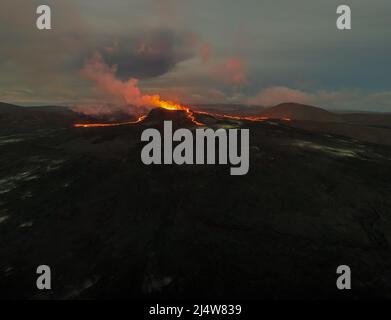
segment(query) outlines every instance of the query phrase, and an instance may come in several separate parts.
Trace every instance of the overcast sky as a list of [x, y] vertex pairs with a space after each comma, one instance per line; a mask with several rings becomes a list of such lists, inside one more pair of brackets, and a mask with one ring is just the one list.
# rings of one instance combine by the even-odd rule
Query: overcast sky
[[[119, 84], [131, 78], [139, 79], [137, 85], [143, 94], [159, 94], [182, 103], [243, 103], [271, 105], [287, 101], [299, 102], [317, 105], [328, 109], [353, 110], [391, 111], [390, 59], [391, 55], [391, 0], [383, 0], [185, 0], [0, 0], [0, 101], [23, 104], [89, 104], [113, 101], [113, 92], [106, 91], [83, 72], [91, 58], [98, 55], [101, 62], [112, 71]], [[36, 8], [39, 4], [49, 4], [52, 10], [53, 30], [39, 32], [35, 26]], [[339, 4], [349, 4], [352, 10], [352, 31], [338, 31], [336, 27], [336, 10]]]

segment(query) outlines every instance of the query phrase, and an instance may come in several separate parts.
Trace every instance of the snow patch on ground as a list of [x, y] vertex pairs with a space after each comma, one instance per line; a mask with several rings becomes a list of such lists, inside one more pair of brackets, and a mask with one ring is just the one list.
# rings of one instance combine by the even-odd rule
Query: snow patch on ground
[[18, 183], [28, 181], [34, 180], [39, 178], [39, 175], [36, 174], [36, 170], [26, 170], [15, 175], [0, 179], [0, 194], [3, 194], [8, 192], [11, 191], [16, 188]]
[[295, 141], [292, 145], [305, 149], [309, 149], [325, 153], [333, 156], [351, 158], [361, 158], [356, 149], [346, 148], [340, 148], [328, 146], [323, 145], [312, 142], [306, 141]]

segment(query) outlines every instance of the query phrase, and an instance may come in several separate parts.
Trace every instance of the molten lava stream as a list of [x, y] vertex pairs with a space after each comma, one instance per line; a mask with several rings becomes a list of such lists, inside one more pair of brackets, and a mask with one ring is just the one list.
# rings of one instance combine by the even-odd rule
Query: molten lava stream
[[212, 116], [218, 118], [223, 118], [235, 120], [239, 120], [256, 121], [264, 121], [269, 120], [269, 118], [264, 116], [245, 116], [231, 115], [215, 113], [202, 111], [196, 111], [195, 113], [199, 114]]
[[185, 111], [187, 116], [195, 125], [200, 126], [204, 126], [204, 124], [196, 120], [194, 114], [190, 109], [189, 107], [186, 107], [179, 104], [174, 103], [170, 101], [168, 101], [160, 100], [160, 96], [154, 96], [153, 99], [154, 104], [161, 108], [168, 110], [175, 111]]
[[[159, 95], [151, 96], [151, 104], [155, 106], [166, 110], [177, 111], [185, 111], [187, 117], [197, 126], [204, 126], [205, 124], [197, 121], [194, 114], [207, 115], [212, 116], [218, 118], [222, 118], [235, 120], [239, 120], [254, 121], [259, 122], [269, 120], [269, 118], [264, 116], [243, 116], [222, 114], [210, 112], [202, 111], [196, 111], [194, 112], [188, 107], [177, 104], [171, 101], [167, 101], [161, 100]], [[109, 127], [126, 125], [135, 124], [142, 122], [148, 115], [143, 115], [134, 121], [115, 123], [99, 123], [79, 124], [75, 124], [74, 127], [80, 127], [84, 128], [95, 127]], [[288, 118], [283, 118], [279, 120], [288, 121], [292, 121]]]
[[[204, 126], [203, 123], [197, 121], [195, 117], [193, 112], [189, 108], [173, 102], [169, 101], [160, 100], [160, 96], [156, 95], [151, 97], [151, 103], [155, 106], [166, 110], [173, 111], [185, 111], [186, 115], [195, 125], [200, 126]], [[135, 121], [115, 123], [101, 123], [79, 124], [75, 124], [74, 127], [90, 128], [91, 127], [109, 127], [136, 124], [141, 122], [148, 116], [146, 115], [140, 117]]]
[[100, 127], [112, 127], [125, 125], [136, 124], [141, 122], [147, 117], [144, 115], [142, 116], [140, 116], [137, 120], [133, 121], [124, 122], [114, 123], [98, 123], [80, 124], [74, 124], [74, 127], [78, 128], [83, 127], [81, 128]]

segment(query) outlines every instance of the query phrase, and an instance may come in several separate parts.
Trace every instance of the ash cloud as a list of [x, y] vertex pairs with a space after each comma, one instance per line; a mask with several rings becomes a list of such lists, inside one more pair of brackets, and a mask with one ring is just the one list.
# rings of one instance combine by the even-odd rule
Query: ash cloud
[[116, 76], [123, 80], [133, 77], [140, 79], [146, 79], [160, 76], [165, 74], [172, 70], [179, 63], [194, 57], [199, 53], [200, 42], [198, 37], [193, 33], [166, 29], [164, 30], [149, 30], [130, 36], [115, 39], [111, 44], [106, 44], [99, 50], [105, 60], [109, 65], [117, 65]]

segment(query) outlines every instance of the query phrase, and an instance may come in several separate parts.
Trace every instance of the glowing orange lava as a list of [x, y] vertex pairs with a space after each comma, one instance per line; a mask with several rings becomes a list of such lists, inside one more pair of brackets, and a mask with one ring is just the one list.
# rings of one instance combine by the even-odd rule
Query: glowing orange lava
[[[212, 116], [216, 118], [222, 118], [234, 120], [260, 122], [269, 120], [269, 117], [261, 116], [248, 116], [230, 115], [210, 112], [202, 111], [193, 111], [188, 107], [169, 101], [161, 100], [160, 95], [155, 95], [151, 97], [151, 105], [167, 110], [176, 111], [185, 111], [188, 118], [197, 126], [204, 126], [204, 124], [196, 120], [195, 114]], [[133, 121], [116, 123], [98, 123], [80, 124], [76, 124], [73, 126], [79, 128], [100, 127], [110, 127], [127, 125], [136, 124], [141, 122], [148, 116], [146, 115], [140, 116], [137, 120]], [[291, 121], [291, 118], [284, 117], [279, 120], [286, 121]]]
[[209, 115], [218, 118], [222, 118], [234, 120], [238, 120], [243, 121], [243, 120], [257, 122], [266, 121], [270, 119], [269, 117], [261, 116], [247, 116], [231, 115], [215, 113], [202, 111], [197, 111], [194, 113], [198, 114]]
[[197, 121], [194, 115], [193, 111], [191, 111], [189, 107], [183, 106], [179, 104], [177, 104], [171, 101], [165, 101], [160, 99], [160, 96], [156, 95], [152, 97], [152, 100], [153, 104], [161, 108], [168, 110], [176, 111], [181, 110], [186, 112], [187, 116], [195, 125], [199, 126], [203, 126], [204, 124], [200, 122]]
[[[195, 125], [199, 126], [203, 126], [203, 123], [197, 121], [194, 115], [193, 111], [190, 110], [190, 108], [170, 101], [161, 100], [160, 95], [155, 95], [151, 97], [151, 105], [171, 111], [185, 111], [187, 116]], [[102, 123], [80, 124], [76, 124], [73, 126], [79, 128], [100, 127], [110, 127], [126, 125], [135, 124], [142, 122], [147, 116], [145, 115], [140, 117], [135, 121], [116, 123]]]
[[92, 123], [86, 124], [74, 124], [74, 127], [78, 128], [82, 127], [82, 128], [101, 127], [112, 127], [125, 125], [136, 124], [141, 122], [146, 118], [145, 114], [144, 116], [140, 116], [137, 120], [133, 121], [124, 122], [114, 123]]

